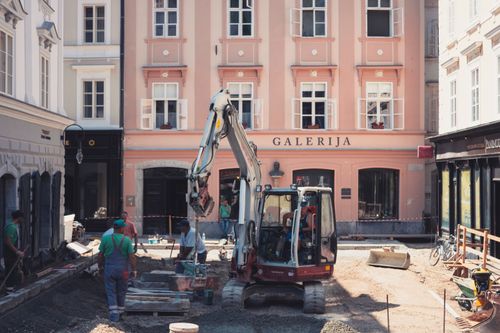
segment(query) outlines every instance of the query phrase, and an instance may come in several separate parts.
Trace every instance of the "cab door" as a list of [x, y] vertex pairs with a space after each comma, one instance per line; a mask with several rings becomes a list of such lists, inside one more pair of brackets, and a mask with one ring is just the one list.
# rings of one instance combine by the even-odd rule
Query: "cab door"
[[318, 193], [321, 195], [320, 208], [320, 212], [319, 216], [321, 224], [320, 225], [320, 254], [321, 262], [335, 263], [337, 258], [337, 236], [336, 229], [335, 214], [332, 193], [327, 191]]

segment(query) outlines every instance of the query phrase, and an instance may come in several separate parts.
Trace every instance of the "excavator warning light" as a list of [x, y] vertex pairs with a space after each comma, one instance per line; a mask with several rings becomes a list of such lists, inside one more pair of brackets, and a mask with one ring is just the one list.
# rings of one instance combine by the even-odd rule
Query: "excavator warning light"
[[290, 187], [290, 189], [295, 190], [297, 190], [298, 186], [297, 188], [297, 184], [291, 184]]
[[262, 192], [262, 185], [257, 185], [256, 188], [256, 192], [258, 193]]
[[272, 189], [272, 186], [270, 184], [266, 184], [265, 186], [265, 190], [268, 191]]

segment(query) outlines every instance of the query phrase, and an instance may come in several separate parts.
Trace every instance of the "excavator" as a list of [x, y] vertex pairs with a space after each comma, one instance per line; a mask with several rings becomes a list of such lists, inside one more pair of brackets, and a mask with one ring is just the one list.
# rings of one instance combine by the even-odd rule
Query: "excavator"
[[208, 191], [208, 182], [217, 152], [223, 139], [227, 138], [240, 170], [239, 207], [235, 247], [232, 255], [230, 278], [223, 288], [222, 295], [222, 308], [243, 309], [247, 300], [255, 294], [282, 299], [289, 296], [303, 299], [303, 312], [308, 313], [325, 313], [325, 290], [322, 282], [331, 279], [337, 257], [337, 240], [333, 194], [331, 188], [319, 186], [305, 186], [293, 184], [286, 188], [273, 188], [270, 184], [262, 185], [261, 167], [258, 159], [256, 145], [249, 141], [245, 130], [239, 120], [238, 110], [231, 104], [229, 90], [221, 89], [211, 99], [208, 116], [198, 152], [190, 173], [189, 203], [198, 218], [207, 217], [214, 207], [214, 201]]

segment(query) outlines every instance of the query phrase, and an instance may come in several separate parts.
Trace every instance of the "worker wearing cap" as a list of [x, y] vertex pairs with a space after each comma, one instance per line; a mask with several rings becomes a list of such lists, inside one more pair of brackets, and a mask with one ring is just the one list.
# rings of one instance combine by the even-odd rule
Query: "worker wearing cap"
[[124, 220], [120, 219], [114, 222], [114, 234], [103, 236], [99, 249], [99, 253], [98, 264], [101, 272], [104, 267], [104, 276], [105, 288], [110, 315], [109, 319], [114, 322], [119, 321], [121, 313], [124, 313], [125, 297], [127, 290], [129, 274], [129, 263], [131, 267], [131, 275], [133, 278], [137, 276], [136, 265], [136, 259], [131, 239], [123, 235], [126, 224]]
[[18, 210], [11, 214], [11, 219], [7, 221], [7, 223], [4, 228], [4, 241], [3, 248], [5, 268], [6, 274], [10, 273], [6, 282], [7, 287], [7, 291], [13, 291], [15, 286], [17, 286], [22, 283], [23, 279], [22, 271], [18, 265], [20, 258], [24, 258], [25, 252], [18, 248], [18, 243], [19, 237], [18, 230], [18, 226], [22, 224], [24, 220], [24, 214]]
[[197, 251], [197, 261], [201, 264], [205, 264], [207, 256], [206, 248], [204, 242], [198, 232], [197, 236], [195, 230], [191, 228], [188, 220], [182, 220], [180, 223], [181, 234], [180, 241], [180, 250], [179, 254], [177, 258], [176, 269], [176, 273], [180, 274], [184, 273], [184, 267], [180, 261], [185, 260], [193, 260], [195, 255], [195, 246]]

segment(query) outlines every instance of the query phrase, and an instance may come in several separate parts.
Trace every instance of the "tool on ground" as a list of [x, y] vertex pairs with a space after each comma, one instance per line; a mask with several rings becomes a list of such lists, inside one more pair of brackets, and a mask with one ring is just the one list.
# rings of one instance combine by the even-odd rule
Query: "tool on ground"
[[[2, 291], [8, 279], [15, 269], [19, 269], [19, 266], [23, 259], [23, 257], [18, 256], [13, 266], [9, 271], [2, 282], [0, 286], [0, 292]], [[23, 253], [26, 253], [30, 246], [29, 245], [24, 249]]]
[[371, 250], [367, 263], [368, 265], [381, 267], [403, 269], [408, 269], [410, 265], [410, 254], [406, 252], [405, 253], [395, 252], [391, 248], [391, 250], [384, 249], [382, 250]]
[[143, 243], [141, 241], [140, 245], [141, 249], [146, 253], [148, 253], [148, 252]]
[[236, 309], [244, 307], [245, 300], [255, 292], [272, 294], [290, 292], [303, 299], [304, 312], [321, 313], [325, 312], [325, 292], [321, 281], [331, 279], [337, 256], [337, 238], [335, 220], [333, 189], [323, 182], [322, 178], [314, 185], [302, 178], [289, 187], [273, 189], [271, 185], [262, 185], [260, 162], [257, 157], [257, 146], [248, 140], [246, 132], [241, 123], [239, 112], [231, 103], [229, 91], [223, 88], [212, 97], [208, 116], [197, 156], [192, 166], [190, 174], [189, 201], [197, 220], [210, 214], [214, 206], [214, 201], [208, 191], [208, 182], [221, 140], [227, 137], [229, 144], [240, 170], [239, 187], [232, 190], [239, 195], [239, 205], [236, 244], [233, 252], [231, 277], [223, 290], [223, 307]]

